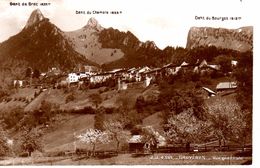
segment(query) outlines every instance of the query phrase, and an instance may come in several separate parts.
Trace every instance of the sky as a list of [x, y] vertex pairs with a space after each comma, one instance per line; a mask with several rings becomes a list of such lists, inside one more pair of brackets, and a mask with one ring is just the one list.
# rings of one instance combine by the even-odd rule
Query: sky
[[[39, 8], [45, 17], [49, 18], [51, 22], [64, 31], [72, 31], [80, 28], [87, 24], [88, 19], [92, 17], [96, 18], [101, 25], [106, 28], [112, 27], [124, 31], [130, 31], [144, 42], [148, 40], [155, 42], [158, 47], [162, 49], [168, 46], [180, 46], [185, 47], [189, 29], [194, 26], [199, 27], [210, 27], [237, 28], [245, 26], [253, 26], [255, 17], [254, 10], [249, 10], [255, 7], [251, 0], [141, 0], [56, 0], [0, 0], [0, 20], [1, 24], [0, 35], [0, 42], [7, 40], [11, 36], [18, 34], [25, 25], [27, 20], [34, 9]], [[76, 14], [76, 11], [109, 11], [121, 11], [121, 14]], [[217, 17], [242, 17], [238, 20], [206, 20], [207, 16], [211, 18], [212, 16]], [[24, 2], [37, 2], [39, 6], [11, 6], [9, 2], [14, 2], [22, 4]], [[51, 3], [47, 6], [40, 6], [40, 3]], [[195, 18], [204, 16], [204, 20]]]

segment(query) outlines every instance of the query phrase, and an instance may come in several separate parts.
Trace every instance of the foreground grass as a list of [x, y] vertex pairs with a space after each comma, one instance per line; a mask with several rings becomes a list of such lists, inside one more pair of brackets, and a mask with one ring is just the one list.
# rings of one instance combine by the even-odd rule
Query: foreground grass
[[248, 161], [252, 160], [252, 157], [233, 157], [234, 152], [208, 152], [206, 153], [158, 153], [151, 155], [147, 155], [135, 157], [130, 154], [120, 154], [114, 157], [101, 159], [95, 158], [79, 158], [78, 156], [62, 157], [48, 157], [26, 158], [5, 158], [5, 160], [0, 161], [0, 165], [60, 165], [238, 165], [243, 164]]

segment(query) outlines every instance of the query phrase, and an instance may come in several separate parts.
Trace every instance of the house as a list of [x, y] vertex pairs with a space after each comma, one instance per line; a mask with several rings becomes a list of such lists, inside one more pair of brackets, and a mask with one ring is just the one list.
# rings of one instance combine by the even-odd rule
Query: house
[[118, 78], [118, 90], [127, 90], [128, 86], [125, 81], [126, 80], [120, 80], [122, 79]]
[[137, 72], [142, 73], [147, 72], [151, 70], [148, 66], [146, 66], [142, 68]]
[[80, 81], [82, 79], [90, 78], [91, 75], [95, 75], [91, 73], [93, 72], [77, 72], [79, 73], [72, 72], [74, 73], [69, 73], [67, 78], [67, 82], [70, 84], [71, 83], [76, 83]]
[[221, 82], [216, 86], [216, 90], [219, 91], [225, 91], [234, 90], [238, 87], [237, 86], [236, 82]]
[[231, 61], [231, 65], [232, 67], [236, 67], [238, 63], [238, 61], [232, 60]]
[[177, 65], [170, 63], [168, 64], [163, 66], [162, 69], [162, 73], [163, 77], [165, 75], [173, 75], [177, 74], [177, 73], [180, 68], [180, 67], [177, 66]]
[[68, 76], [67, 80], [69, 84], [71, 83], [75, 83], [79, 81], [80, 77], [80, 74], [78, 73], [69, 73]]
[[51, 70], [50, 68], [46, 74], [48, 76], [56, 76], [61, 74], [61, 70], [55, 67], [52, 67]]
[[183, 67], [188, 66], [190, 64], [184, 61], [180, 66]]
[[220, 70], [220, 66], [218, 65], [216, 65], [208, 64], [206, 60], [204, 59], [199, 65], [195, 66], [195, 69], [194, 67], [193, 72], [198, 73], [201, 75], [210, 74], [219, 70]]
[[146, 74], [145, 81], [145, 87], [148, 87], [150, 84], [153, 78], [150, 74], [149, 76], [147, 75]]
[[22, 80], [14, 80], [13, 84], [15, 88], [18, 87], [23, 87], [24, 85], [24, 81]]
[[90, 76], [90, 83], [95, 84], [104, 82], [108, 79], [112, 77], [112, 74], [110, 73], [101, 73], [94, 75]]
[[129, 146], [129, 151], [133, 153], [150, 153], [152, 149], [156, 148], [156, 142], [151, 138], [149, 138], [143, 135], [134, 135], [128, 140]]
[[189, 72], [193, 72], [194, 68], [195, 65], [191, 64], [188, 63], [184, 61], [181, 65], [176, 68], [176, 73], [177, 73], [181, 70], [183, 70], [181, 71], [185, 73]]
[[143, 135], [134, 135], [128, 140], [129, 146], [129, 150], [130, 152], [141, 153], [149, 153], [153, 150], [157, 149], [158, 148], [165, 147], [167, 143], [165, 137], [164, 137], [157, 131], [151, 126], [146, 126], [142, 127], [142, 132], [146, 133]]

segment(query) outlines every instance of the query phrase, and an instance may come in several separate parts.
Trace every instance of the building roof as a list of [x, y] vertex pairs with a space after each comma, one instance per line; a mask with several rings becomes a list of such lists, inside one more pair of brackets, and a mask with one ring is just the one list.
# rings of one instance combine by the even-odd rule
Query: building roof
[[179, 66], [188, 66], [190, 64], [185, 62], [185, 61]]
[[216, 70], [220, 70], [220, 65], [208, 65], [209, 68]]
[[208, 66], [208, 64], [206, 60], [205, 59], [200, 63], [199, 68], [206, 67]]
[[215, 92], [210, 89], [206, 87], [202, 87], [203, 89], [212, 94], [217, 94]]
[[147, 72], [151, 70], [148, 66], [146, 66], [139, 70], [139, 73], [142, 73]]
[[147, 74], [156, 72], [161, 71], [161, 68], [155, 68], [153, 69], [152, 69], [149, 71], [144, 72], [144, 74]]
[[141, 135], [133, 135], [128, 141], [128, 143], [143, 143], [143, 136]]
[[217, 90], [222, 89], [233, 89], [237, 88], [236, 82], [220, 82], [216, 87]]
[[167, 68], [176, 67], [178, 66], [172, 63], [170, 63], [168, 64], [163, 66], [163, 68]]

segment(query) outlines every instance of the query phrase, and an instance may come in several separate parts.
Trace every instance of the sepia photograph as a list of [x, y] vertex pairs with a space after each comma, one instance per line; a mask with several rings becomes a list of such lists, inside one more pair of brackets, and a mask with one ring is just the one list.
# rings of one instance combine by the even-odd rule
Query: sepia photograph
[[253, 2], [246, 0], [181, 0], [152, 0], [148, 1], [92, 0], [0, 0], [0, 18], [1, 22], [0, 37], [0, 166], [40, 166], [119, 165], [253, 165], [253, 56], [254, 19]]

